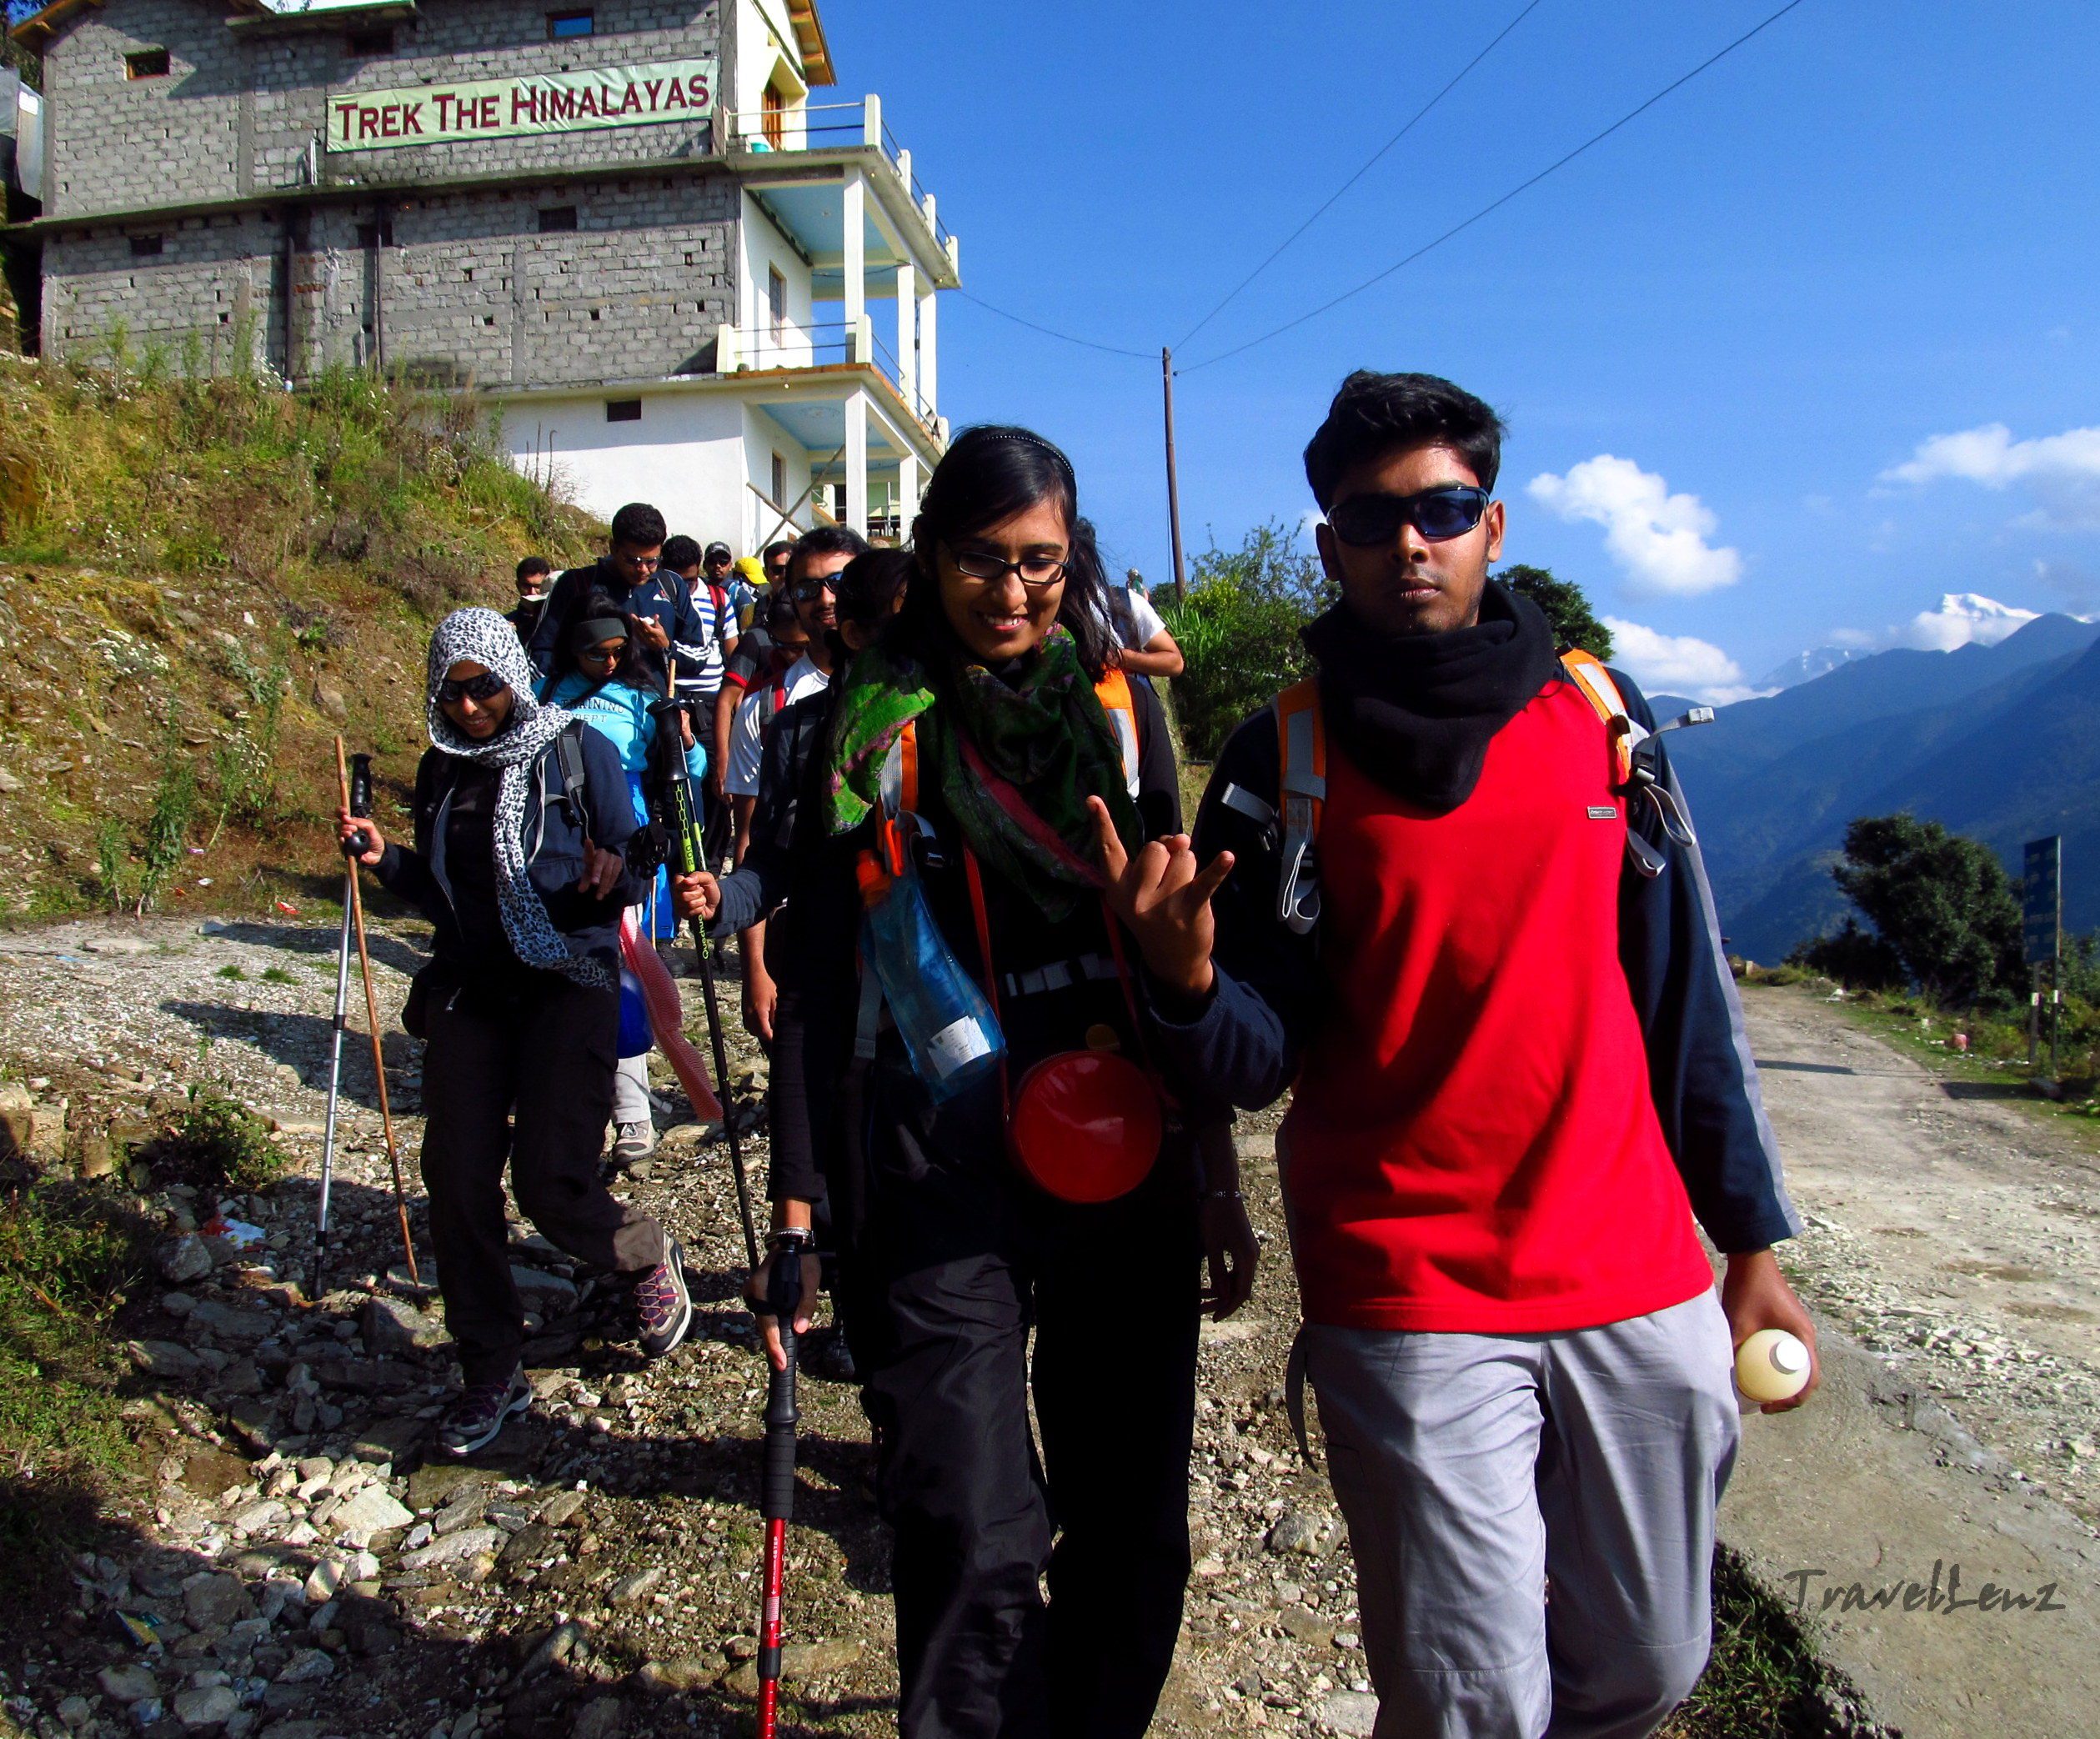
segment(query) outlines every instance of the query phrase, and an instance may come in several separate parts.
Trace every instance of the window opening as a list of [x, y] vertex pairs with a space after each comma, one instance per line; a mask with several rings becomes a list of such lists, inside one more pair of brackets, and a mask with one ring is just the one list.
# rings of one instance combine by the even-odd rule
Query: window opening
[[152, 257], [162, 255], [164, 249], [164, 237], [157, 233], [147, 235], [135, 235], [130, 238], [130, 252], [133, 257]]
[[786, 320], [786, 279], [777, 268], [769, 265], [767, 296], [770, 336], [776, 345], [784, 341]]
[[777, 508], [783, 508], [786, 492], [786, 466], [784, 456], [775, 450], [771, 455], [770, 484], [772, 504]]
[[605, 406], [606, 422], [610, 423], [622, 423], [639, 422], [642, 418], [642, 401], [639, 398], [607, 401]]
[[169, 51], [163, 47], [149, 48], [127, 54], [125, 59], [127, 79], [134, 81], [167, 77], [172, 73]]
[[784, 145], [784, 96], [778, 88], [769, 84], [763, 89], [761, 95], [762, 133], [768, 145], [774, 150], [783, 149]]
[[392, 27], [375, 27], [349, 32], [347, 43], [348, 54], [355, 58], [390, 57], [395, 51], [395, 36]]
[[574, 233], [578, 228], [578, 209], [574, 206], [541, 208], [538, 213], [539, 233]]
[[549, 40], [559, 41], [591, 37], [594, 34], [594, 11], [589, 9], [551, 13], [547, 19]]

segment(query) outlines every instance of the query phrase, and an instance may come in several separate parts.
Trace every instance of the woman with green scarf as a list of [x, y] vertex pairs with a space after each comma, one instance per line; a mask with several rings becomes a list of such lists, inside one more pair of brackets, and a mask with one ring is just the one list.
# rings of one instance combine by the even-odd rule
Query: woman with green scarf
[[[1100, 827], [1110, 824], [1127, 849], [1181, 832], [1173, 750], [1156, 696], [1115, 677], [1100, 564], [1065, 454], [1028, 430], [985, 426], [965, 432], [933, 474], [912, 534], [918, 566], [899, 614], [838, 685], [824, 763], [809, 783], [825, 838], [793, 894], [824, 977], [786, 997], [804, 1012], [776, 1045], [776, 1089], [799, 1074], [809, 1129], [776, 1128], [772, 1175], [776, 1260], [804, 1260], [809, 1299], [818, 1278], [803, 1232], [821, 1212], [839, 1254], [834, 1294], [877, 1437], [879, 1502], [892, 1529], [903, 1735], [1112, 1738], [1145, 1732], [1171, 1659], [1190, 1563], [1186, 1518], [1199, 1311], [1234, 1309], [1250, 1288], [1254, 1254], [1228, 1140], [1198, 1142], [1192, 1129], [1222, 1121], [1156, 1068], [1142, 972], [1105, 906]], [[862, 889], [883, 807], [883, 776], [905, 737], [916, 754], [916, 873], [947, 950], [996, 1005], [1006, 1068], [936, 1103], [889, 1022], [859, 1018]], [[1163, 1134], [1141, 1181], [1111, 1200], [1078, 1202], [1051, 1195], [1010, 1158], [1009, 1115], [1036, 1064], [1074, 1054], [1115, 1053], [1157, 1101]], [[761, 1316], [769, 1352], [779, 1362], [777, 1324]]]

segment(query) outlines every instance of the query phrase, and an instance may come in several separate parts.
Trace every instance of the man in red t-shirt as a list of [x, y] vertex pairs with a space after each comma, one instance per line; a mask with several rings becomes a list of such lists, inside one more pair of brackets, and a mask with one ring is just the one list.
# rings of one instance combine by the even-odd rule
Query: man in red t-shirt
[[[1296, 1085], [1277, 1146], [1306, 1323], [1292, 1362], [1312, 1379], [1353, 1551], [1381, 1735], [1643, 1736], [1690, 1691], [1709, 1654], [1713, 1513], [1738, 1444], [1732, 1347], [1766, 1326], [1814, 1336], [1769, 1247], [1796, 1232], [1698, 851], [1646, 700], [1611, 673], [1639, 754], [1624, 763], [1598, 701], [1563, 667], [1543, 614], [1487, 574], [1503, 541], [1499, 419], [1480, 399], [1434, 376], [1360, 373], [1346, 381], [1306, 454], [1322, 564], [1341, 600], [1306, 630], [1318, 689], [1244, 724], [1220, 754], [1193, 839], [1155, 844], [1131, 864], [1108, 849], [1113, 898], [1138, 938], [1176, 1061], [1239, 1105], [1257, 1109]], [[1717, 1296], [1693, 1216], [1727, 1258]]]

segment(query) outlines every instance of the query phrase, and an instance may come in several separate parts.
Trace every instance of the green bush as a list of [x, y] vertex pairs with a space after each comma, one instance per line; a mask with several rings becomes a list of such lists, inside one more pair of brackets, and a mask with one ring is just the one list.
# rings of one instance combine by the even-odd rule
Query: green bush
[[1787, 964], [1834, 980], [1849, 989], [1890, 990], [1902, 988], [1909, 980], [1902, 959], [1895, 949], [1881, 936], [1863, 928], [1850, 915], [1837, 933], [1799, 944], [1787, 957]]
[[0, 1586], [21, 1594], [63, 1587], [64, 1555], [92, 1540], [99, 1498], [131, 1466], [130, 1444], [118, 1411], [116, 1388], [121, 1371], [106, 1323], [144, 1270], [148, 1230], [115, 1194], [67, 1186], [23, 1186], [0, 1198]]
[[271, 1136], [267, 1123], [235, 1100], [209, 1088], [193, 1088], [191, 1104], [174, 1127], [147, 1145], [139, 1154], [160, 1180], [187, 1183], [213, 1195], [253, 1191], [270, 1182], [283, 1170], [286, 1157]]
[[1253, 529], [1236, 551], [1212, 547], [1196, 558], [1186, 602], [1165, 608], [1161, 614], [1187, 660], [1184, 674], [1173, 679], [1172, 695], [1186, 754], [1195, 760], [1213, 760], [1235, 727], [1309, 671], [1311, 661], [1300, 637], [1305, 625], [1332, 603], [1336, 595], [1316, 558], [1296, 549], [1288, 528], [1273, 522]]

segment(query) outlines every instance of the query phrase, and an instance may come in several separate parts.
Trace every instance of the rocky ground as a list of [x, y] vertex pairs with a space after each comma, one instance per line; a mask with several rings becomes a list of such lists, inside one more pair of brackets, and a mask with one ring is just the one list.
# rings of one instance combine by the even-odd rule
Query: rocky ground
[[[315, 1296], [313, 1248], [337, 931], [289, 914], [281, 922], [82, 924], [0, 937], [0, 1073], [18, 1085], [13, 1126], [88, 1175], [124, 1168], [126, 1143], [208, 1081], [273, 1120], [292, 1165], [261, 1193], [213, 1203], [175, 1190], [140, 1197], [158, 1225], [159, 1274], [118, 1319], [135, 1372], [125, 1405], [146, 1479], [112, 1514], [104, 1549], [79, 1561], [72, 1607], [39, 1614], [0, 1641], [11, 1716], [41, 1733], [404, 1736], [732, 1733], [749, 1726], [759, 1558], [755, 1504], [763, 1375], [737, 1293], [743, 1251], [724, 1144], [666, 1085], [658, 1155], [620, 1185], [684, 1240], [699, 1316], [690, 1342], [660, 1365], [641, 1360], [621, 1288], [574, 1270], [526, 1225], [513, 1222], [514, 1264], [534, 1321], [528, 1363], [539, 1403], [471, 1466], [433, 1464], [424, 1445], [455, 1384], [438, 1302], [406, 1279], [368, 1050], [356, 1035], [347, 1048], [329, 1262]], [[1352, 1572], [1323, 1479], [1293, 1448], [1280, 1388], [1296, 1304], [1284, 1269], [1267, 1125], [1246, 1125], [1251, 1208], [1275, 1254], [1242, 1317], [1205, 1329], [1192, 1516], [1198, 1558], [1183, 1642], [1155, 1732], [1368, 1732], [1372, 1705], [1357, 1644]], [[823, 1376], [822, 1336], [804, 1386], [800, 1494], [789, 1542], [788, 1731], [847, 1735], [892, 1731], [895, 1684], [885, 1542], [871, 1507], [867, 1434], [851, 1386]], [[424, 935], [417, 924], [377, 924], [371, 936], [392, 1095], [420, 1260], [429, 1250], [414, 1182], [419, 1050], [393, 1025]], [[223, 1220], [252, 1223], [263, 1238], [244, 1250], [211, 1231]], [[746, 1043], [734, 1065], [748, 1107], [762, 1061]], [[754, 1176], [764, 1176], [764, 1132], [744, 1143]]]
[[1886, 1362], [1896, 1391], [1945, 1439], [1947, 1455], [1997, 1481], [2046, 1494], [2092, 1527], [2100, 1522], [2100, 1151], [2067, 1123], [2045, 1121], [2015, 1102], [2026, 1090], [2020, 1083], [1942, 1079], [1850, 1023], [1822, 991], [1751, 987], [1744, 995], [1772, 1114], [1807, 1227], [1787, 1256], [1804, 1299]]

